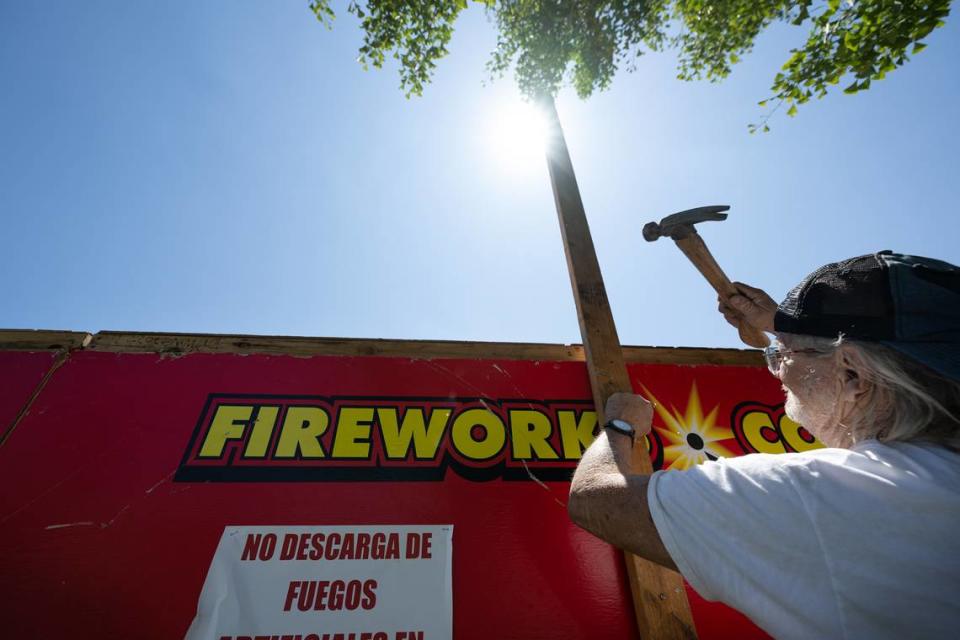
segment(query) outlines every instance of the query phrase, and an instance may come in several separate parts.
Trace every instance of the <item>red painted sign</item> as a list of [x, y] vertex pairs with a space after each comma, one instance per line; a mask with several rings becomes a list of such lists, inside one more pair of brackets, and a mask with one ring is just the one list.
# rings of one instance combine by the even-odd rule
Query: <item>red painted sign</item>
[[[201, 587], [223, 531], [228, 526], [284, 526], [453, 525], [453, 627], [456, 638], [574, 638], [637, 637], [621, 554], [570, 523], [564, 506], [570, 475], [596, 424], [585, 365], [573, 362], [318, 356], [310, 357], [195, 353], [176, 357], [81, 350], [74, 353], [50, 378], [0, 452], [0, 572], [4, 577], [4, 630], [8, 636], [182, 638], [195, 615]], [[636, 390], [658, 403], [649, 445], [656, 468], [684, 468], [707, 459], [756, 451], [789, 451], [819, 446], [807, 433], [783, 415], [780, 387], [763, 367], [629, 365]], [[689, 592], [700, 638], [765, 637], [736, 612], [706, 602]], [[0, 381], [22, 387], [37, 354], [6, 352], [0, 360]], [[18, 389], [15, 403], [28, 400]]]

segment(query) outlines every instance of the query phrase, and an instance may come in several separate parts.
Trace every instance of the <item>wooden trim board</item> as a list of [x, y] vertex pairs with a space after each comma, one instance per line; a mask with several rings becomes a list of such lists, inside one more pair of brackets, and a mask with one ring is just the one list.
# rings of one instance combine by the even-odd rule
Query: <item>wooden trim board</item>
[[[336, 338], [226, 334], [158, 333], [104, 331], [93, 335], [87, 349], [98, 351], [140, 353], [228, 353], [308, 356], [319, 355], [376, 356], [419, 358], [499, 359], [514, 360], [585, 361], [583, 346], [576, 344], [519, 343]], [[677, 347], [632, 346], [623, 348], [625, 361], [632, 363], [694, 365], [765, 366], [762, 353], [753, 350]]]
[[42, 330], [0, 329], [0, 350], [54, 351], [85, 348], [90, 342], [93, 336], [86, 332]]
[[[585, 361], [583, 345], [575, 344], [523, 343], [342, 338], [230, 334], [168, 333], [105, 331], [94, 334], [76, 331], [0, 329], [0, 351], [21, 350], [37, 351], [71, 349], [85, 349], [97, 351], [137, 353], [225, 353], [312, 356], [331, 355], [396, 357], [565, 361]], [[765, 366], [761, 352], [753, 350], [684, 347], [624, 346], [624, 361], [631, 363], [692, 365]]]

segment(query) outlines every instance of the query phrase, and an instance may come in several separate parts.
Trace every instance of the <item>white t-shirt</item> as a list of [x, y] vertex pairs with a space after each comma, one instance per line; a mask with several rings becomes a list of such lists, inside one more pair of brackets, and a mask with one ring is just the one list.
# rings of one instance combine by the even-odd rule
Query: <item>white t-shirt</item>
[[845, 449], [822, 449], [804, 453], [774, 455], [756, 454], [705, 463], [685, 471], [658, 471], [650, 479], [648, 494], [650, 512], [666, 548], [686, 580], [707, 600], [719, 600], [739, 610], [776, 638], [960, 638], [960, 455], [942, 447], [898, 443], [888, 445], [870, 441]]

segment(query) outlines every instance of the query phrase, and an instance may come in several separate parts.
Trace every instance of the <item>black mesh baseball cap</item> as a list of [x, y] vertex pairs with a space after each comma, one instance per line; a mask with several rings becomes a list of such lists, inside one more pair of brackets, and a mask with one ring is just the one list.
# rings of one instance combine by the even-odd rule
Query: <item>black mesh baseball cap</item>
[[841, 333], [849, 339], [881, 343], [906, 355], [944, 376], [954, 380], [960, 380], [960, 267], [938, 260], [883, 251], [825, 265], [808, 276], [788, 294], [777, 310], [774, 322], [775, 331], [835, 338]]

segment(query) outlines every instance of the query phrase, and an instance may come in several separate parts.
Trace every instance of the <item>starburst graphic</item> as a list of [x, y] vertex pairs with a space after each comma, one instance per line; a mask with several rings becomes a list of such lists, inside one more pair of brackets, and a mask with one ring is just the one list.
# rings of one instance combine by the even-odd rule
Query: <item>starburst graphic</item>
[[704, 415], [696, 383], [693, 381], [684, 414], [671, 405], [669, 410], [644, 386], [644, 391], [664, 425], [654, 427], [664, 443], [664, 455], [663, 468], [684, 470], [708, 460], [714, 460], [721, 457], [734, 457], [735, 453], [721, 443], [726, 440], [732, 440], [734, 436], [731, 429], [715, 425], [719, 406], [715, 407]]

